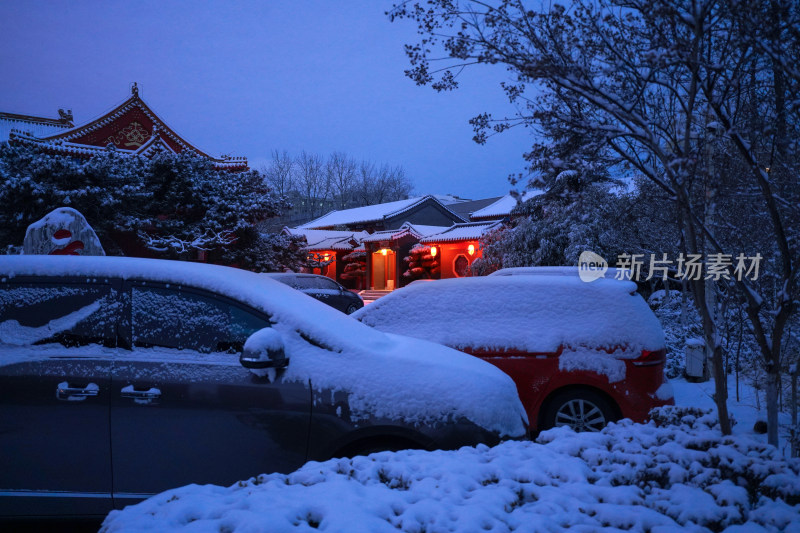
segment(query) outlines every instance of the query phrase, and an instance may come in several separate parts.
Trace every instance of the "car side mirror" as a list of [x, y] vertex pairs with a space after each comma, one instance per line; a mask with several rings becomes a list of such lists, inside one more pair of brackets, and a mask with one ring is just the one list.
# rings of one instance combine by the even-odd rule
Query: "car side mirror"
[[285, 356], [283, 340], [280, 334], [275, 330], [268, 327], [257, 331], [250, 336], [246, 341], [240, 358], [240, 362], [243, 367], [250, 369], [255, 369], [284, 368], [288, 366], [290, 360]]

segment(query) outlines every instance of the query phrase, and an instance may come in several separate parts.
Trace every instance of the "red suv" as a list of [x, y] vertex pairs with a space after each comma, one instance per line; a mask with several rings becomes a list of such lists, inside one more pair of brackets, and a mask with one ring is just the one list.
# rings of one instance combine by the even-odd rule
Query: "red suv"
[[651, 408], [674, 403], [671, 387], [664, 376], [666, 350], [663, 331], [657, 319], [630, 281], [603, 279], [585, 282], [577, 276], [541, 275], [450, 279], [412, 286], [396, 291], [352, 315], [357, 319], [384, 332], [400, 333], [444, 344], [488, 361], [509, 374], [516, 383], [520, 397], [527, 411], [531, 428], [542, 430], [555, 426], [569, 426], [578, 431], [599, 431], [607, 422], [625, 418], [643, 422]]

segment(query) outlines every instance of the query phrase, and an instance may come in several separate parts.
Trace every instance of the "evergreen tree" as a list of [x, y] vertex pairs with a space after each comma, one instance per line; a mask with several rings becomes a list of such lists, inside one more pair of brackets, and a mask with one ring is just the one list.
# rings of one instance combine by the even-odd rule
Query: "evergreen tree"
[[0, 143], [0, 246], [20, 245], [28, 225], [60, 206], [70, 206], [81, 212], [93, 227], [108, 255], [123, 255], [131, 243], [157, 257], [180, 259], [195, 259], [201, 251], [211, 260], [257, 270], [279, 270], [297, 267], [306, 257], [293, 243], [276, 236], [262, 236], [256, 229], [256, 223], [279, 214], [287, 205], [285, 200], [271, 192], [261, 174], [255, 171], [231, 173], [214, 169], [210, 160], [185, 153], [178, 154], [160, 153], [151, 159], [122, 155], [112, 149], [86, 160], [43, 153], [30, 148]]

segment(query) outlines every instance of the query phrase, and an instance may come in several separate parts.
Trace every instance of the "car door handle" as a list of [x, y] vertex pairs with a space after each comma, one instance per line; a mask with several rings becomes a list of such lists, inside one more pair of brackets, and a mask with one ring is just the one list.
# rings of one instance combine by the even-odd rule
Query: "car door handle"
[[90, 383], [83, 387], [71, 387], [69, 383], [65, 381], [58, 384], [56, 394], [57, 399], [63, 401], [82, 401], [89, 397], [97, 396], [100, 390], [98, 385], [94, 383]]
[[121, 397], [133, 399], [138, 403], [148, 403], [161, 397], [161, 392], [158, 388], [152, 387], [146, 390], [141, 389], [137, 390], [132, 384], [121, 388]]

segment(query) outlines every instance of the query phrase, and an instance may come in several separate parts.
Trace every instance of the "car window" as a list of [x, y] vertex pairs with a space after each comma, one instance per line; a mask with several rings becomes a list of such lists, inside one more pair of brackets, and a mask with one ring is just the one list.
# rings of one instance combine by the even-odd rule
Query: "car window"
[[320, 278], [316, 278], [317, 284], [318, 282], [318, 287], [322, 289], [340, 291], [340, 286], [336, 282], [328, 278], [322, 277], [318, 277]]
[[132, 319], [131, 329], [133, 345], [137, 347], [163, 347], [190, 350], [206, 353], [217, 352], [240, 353], [247, 338], [256, 331], [270, 325], [268, 321], [243, 307], [211, 295], [189, 290], [181, 290], [173, 288], [148, 286], [144, 287], [134, 286], [132, 290], [131, 315]]
[[115, 345], [115, 327], [121, 308], [116, 293], [108, 283], [62, 283], [41, 282], [37, 283], [0, 283], [0, 344], [21, 346], [28, 345], [61, 344], [68, 347], [82, 346], [93, 344]]
[[312, 276], [298, 276], [295, 281], [293, 287], [300, 290], [313, 289], [319, 288], [315, 278]]
[[295, 277], [291, 276], [285, 276], [281, 275], [283, 276], [271, 276], [271, 278], [279, 282], [287, 285], [292, 286], [295, 284]]

